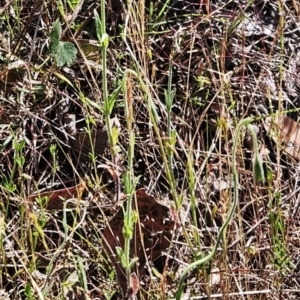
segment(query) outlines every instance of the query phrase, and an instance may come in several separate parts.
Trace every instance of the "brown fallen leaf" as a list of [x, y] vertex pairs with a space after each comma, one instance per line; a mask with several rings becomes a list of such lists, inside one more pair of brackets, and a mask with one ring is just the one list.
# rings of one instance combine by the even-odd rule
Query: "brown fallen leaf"
[[296, 159], [300, 160], [300, 125], [287, 116], [283, 115], [277, 115], [274, 117], [270, 117], [266, 118], [265, 127], [270, 134], [273, 139], [286, 153], [290, 155]]
[[[160, 257], [162, 252], [166, 250], [169, 247], [172, 236], [172, 232], [180, 227], [178, 216], [174, 220], [175, 212], [173, 209], [170, 213], [170, 208], [166, 205], [157, 202], [153, 196], [148, 195], [144, 189], [141, 189], [136, 192], [136, 198], [138, 206], [133, 208], [138, 212], [140, 224], [136, 223], [135, 225], [133, 238], [130, 245], [131, 252], [130, 257], [138, 257], [137, 278], [144, 274], [147, 260], [154, 261]], [[125, 271], [119, 263], [116, 251], [116, 247], [120, 247], [124, 248], [124, 240], [122, 232], [123, 228], [123, 222], [124, 216], [121, 208], [116, 215], [111, 220], [103, 232], [103, 244], [107, 257], [108, 255], [115, 268], [119, 284], [124, 295], [126, 295], [127, 289], [127, 285]]]
[[137, 276], [135, 272], [134, 272], [130, 274], [130, 287], [127, 292], [127, 299], [134, 300], [136, 299], [136, 296], [139, 289], [139, 281]]
[[47, 197], [48, 200], [46, 204], [46, 209], [52, 210], [55, 209], [63, 209], [64, 201], [63, 199], [67, 200], [73, 198], [81, 199], [82, 194], [86, 188], [85, 182], [82, 179], [81, 183], [75, 186], [52, 191], [48, 191], [37, 194], [34, 194], [27, 196], [27, 200], [32, 201], [30, 202], [37, 200], [35, 199], [40, 198]]

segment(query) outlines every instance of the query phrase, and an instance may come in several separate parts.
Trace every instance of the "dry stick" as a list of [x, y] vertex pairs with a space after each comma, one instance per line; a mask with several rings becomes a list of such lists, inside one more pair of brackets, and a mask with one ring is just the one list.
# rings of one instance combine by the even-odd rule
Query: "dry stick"
[[300, 12], [299, 5], [296, 0], [292, 0], [292, 2], [294, 6], [294, 8], [298, 18], [298, 22], [300, 22]]
[[68, 19], [65, 18], [66, 24], [67, 25], [63, 32], [62, 33], [61, 37], [63, 38], [68, 30], [69, 30], [69, 27], [74, 20], [76, 19], [82, 8], [84, 1], [85, 0], [81, 0], [76, 6], [76, 7], [73, 12], [70, 18]]
[[4, 5], [5, 6], [0, 7], [0, 15], [2, 15], [5, 11], [6, 10], [7, 10], [10, 5], [13, 1], [14, 0], [11, 0]]
[[34, 7], [32, 9], [29, 18], [27, 20], [26, 24], [23, 28], [21, 32], [16, 40], [12, 49], [10, 53], [15, 54], [19, 48], [20, 46], [20, 40], [25, 38], [24, 37], [26, 36], [26, 32], [25, 32], [31, 22], [31, 21], [33, 17], [36, 12], [36, 11], [40, 5], [42, 1], [45, 2], [43, 1], [45, 0], [40, 0], [36, 2]]
[[28, 65], [28, 67], [30, 63], [32, 58], [33, 53], [35, 49], [35, 45], [37, 34], [39, 28], [39, 24], [41, 23], [42, 14], [44, 9], [44, 1], [43, 1], [41, 6], [37, 22], [34, 34], [32, 41], [32, 45], [29, 56], [28, 57], [28, 61], [27, 59]]

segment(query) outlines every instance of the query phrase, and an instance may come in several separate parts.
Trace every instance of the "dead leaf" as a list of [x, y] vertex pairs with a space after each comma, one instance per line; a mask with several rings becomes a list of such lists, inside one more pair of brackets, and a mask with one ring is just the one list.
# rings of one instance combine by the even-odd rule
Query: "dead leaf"
[[64, 201], [63, 199], [67, 200], [73, 198], [81, 199], [82, 195], [82, 194], [86, 188], [85, 182], [81, 180], [81, 183], [75, 186], [67, 188], [65, 188], [53, 191], [48, 191], [37, 194], [29, 195], [26, 199], [30, 201], [34, 201], [38, 198], [42, 198], [47, 197], [48, 201], [47, 200], [46, 208], [50, 210], [57, 209], [63, 209]]
[[272, 138], [286, 153], [290, 155], [296, 159], [300, 160], [300, 125], [287, 116], [283, 115], [277, 115], [274, 117], [270, 117], [266, 118], [265, 127], [270, 134]]
[[139, 281], [137, 276], [135, 272], [134, 272], [130, 274], [130, 287], [127, 292], [127, 299], [131, 299], [132, 300], [136, 299], [136, 296], [139, 289]]
[[[140, 225], [137, 221], [134, 230], [134, 235], [130, 247], [131, 250], [130, 257], [138, 257], [137, 278], [145, 273], [145, 268], [147, 260], [154, 261], [160, 257], [162, 252], [166, 250], [169, 247], [172, 236], [172, 232], [180, 227], [177, 214], [175, 220], [174, 218], [175, 212], [166, 205], [157, 202], [153, 196], [148, 195], [144, 189], [136, 190], [136, 199], [138, 206], [133, 208], [138, 212]], [[125, 272], [118, 261], [116, 250], [116, 247], [120, 247], [124, 248], [124, 240], [122, 232], [123, 228], [123, 221], [124, 217], [123, 213], [123, 209], [120, 209], [116, 215], [111, 220], [103, 233], [103, 245], [107, 255], [108, 255], [115, 268], [121, 289], [124, 295], [126, 295], [127, 287]]]

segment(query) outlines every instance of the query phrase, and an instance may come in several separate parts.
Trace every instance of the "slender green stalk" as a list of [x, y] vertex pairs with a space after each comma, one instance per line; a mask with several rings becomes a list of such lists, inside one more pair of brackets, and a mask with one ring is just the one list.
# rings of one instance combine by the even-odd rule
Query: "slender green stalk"
[[106, 32], [106, 24], [105, 5], [105, 0], [101, 0], [101, 19], [102, 39], [103, 42], [102, 47], [102, 63], [103, 69], [102, 84], [102, 88], [103, 96], [104, 100], [108, 99], [107, 79], [107, 49], [108, 43], [103, 39], [107, 39], [108, 38]]
[[[173, 160], [174, 152], [176, 141], [176, 131], [172, 130], [172, 126], [171, 118], [173, 102], [175, 94], [175, 90], [172, 90], [172, 76], [173, 54], [171, 54], [169, 62], [169, 70], [168, 87], [166, 91], [165, 89], [165, 96], [167, 115], [167, 138], [165, 148], [166, 158], [168, 161], [168, 170], [170, 179], [170, 183], [175, 184], [175, 179], [173, 170], [174, 170], [173, 164]], [[177, 202], [177, 206], [179, 207], [179, 205]]]
[[92, 127], [95, 126], [95, 122], [96, 123], [93, 117], [89, 115], [88, 115], [85, 120], [86, 122], [86, 127], [84, 128], [90, 143], [91, 150], [89, 154], [89, 158], [91, 161], [93, 165], [93, 168], [95, 172], [95, 178], [98, 185], [100, 181], [99, 178], [97, 171], [96, 162], [96, 155], [95, 150], [96, 152], [95, 145], [96, 135], [95, 128], [93, 129]]
[[[221, 228], [218, 235], [215, 245], [209, 254], [203, 258], [196, 261], [190, 264], [183, 272], [180, 279], [178, 289], [176, 293], [176, 300], [180, 300], [183, 292], [184, 285], [184, 281], [187, 275], [191, 270], [204, 264], [212, 259], [215, 255], [224, 233], [228, 226], [232, 218], [238, 202], [238, 175], [236, 158], [236, 154], [239, 140], [240, 132], [243, 126], [247, 126], [247, 125], [255, 120], [251, 117], [240, 121], [237, 126], [236, 133], [233, 146], [233, 155], [232, 159], [233, 165], [232, 169], [233, 177], [233, 200], [232, 205], [227, 218]], [[253, 136], [253, 131], [251, 131], [251, 132]]]
[[[150, 91], [147, 85], [143, 81], [141, 76], [134, 71], [129, 69], [124, 72], [129, 72], [138, 79], [140, 86], [145, 94], [147, 101], [147, 106], [151, 123], [152, 123], [158, 142], [161, 155], [163, 163], [165, 168], [167, 180], [169, 183], [171, 189], [171, 193], [176, 204], [177, 210], [180, 206], [180, 201], [176, 189], [176, 183], [172, 178], [172, 176], [167, 157], [166, 152], [162, 138], [160, 132], [158, 125], [159, 121], [159, 117], [156, 110], [156, 107], [151, 96]], [[135, 57], [135, 55], [132, 51], [127, 41], [127, 37], [126, 28], [128, 27], [129, 17], [128, 13], [125, 19], [125, 28], [123, 38], [129, 52], [141, 74], [145, 73], [140, 66], [138, 61]], [[128, 11], [130, 11], [132, 3], [133, 2], [129, 1]]]
[[94, 13], [96, 25], [96, 31], [98, 40], [101, 48], [102, 66], [102, 92], [104, 104], [103, 114], [104, 113], [107, 130], [113, 162], [116, 155], [115, 150], [112, 130], [111, 126], [110, 115], [112, 111], [114, 103], [110, 101], [114, 99], [109, 98], [108, 94], [107, 71], [107, 50], [109, 42], [109, 38], [106, 32], [106, 25], [105, 4], [105, 0], [101, 0], [101, 19], [95, 9]]
[[178, 209], [180, 205], [179, 200], [176, 189], [176, 183], [172, 178], [172, 173], [170, 169], [168, 160], [165, 149], [163, 140], [160, 134], [160, 131], [158, 125], [159, 121], [159, 117], [157, 113], [155, 105], [150, 94], [150, 92], [148, 88], [139, 75], [134, 71], [130, 69], [128, 69], [123, 73], [130, 73], [135, 77], [138, 79], [140, 86], [145, 94], [146, 96], [147, 102], [147, 106], [151, 122], [153, 126], [158, 142], [160, 151], [165, 168], [166, 174], [167, 179], [170, 185], [172, 195], [177, 207], [176, 208]]
[[[189, 152], [187, 159], [187, 167], [188, 175], [189, 193], [191, 201], [191, 213], [193, 222], [195, 227], [198, 228], [198, 221], [196, 212], [197, 206], [197, 202], [195, 193], [196, 183], [194, 165], [194, 163], [192, 151]], [[199, 234], [196, 230], [194, 233], [194, 237], [198, 245], [198, 247], [201, 247], [200, 238], [199, 239]]]
[[107, 76], [107, 53], [108, 41], [108, 37], [106, 33], [106, 25], [105, 4], [105, 0], [101, 0], [101, 35], [102, 33], [101, 40], [101, 45], [102, 67], [103, 67], [102, 74], [103, 74], [102, 79], [102, 90], [104, 102], [105, 112], [104, 111], [105, 116], [105, 120], [107, 127], [108, 135], [110, 143], [112, 155], [114, 155], [113, 146], [112, 134], [111, 130], [110, 117], [110, 109], [108, 109], [109, 104], [108, 103], [108, 97]]
[[127, 174], [125, 174], [125, 192], [128, 197], [126, 205], [126, 209], [125, 216], [123, 233], [124, 237], [124, 249], [126, 270], [127, 286], [130, 289], [130, 278], [131, 268], [133, 265], [130, 261], [130, 242], [133, 236], [133, 228], [135, 220], [133, 219], [132, 212], [132, 203], [135, 184], [133, 166], [134, 151], [135, 141], [135, 136], [133, 128], [133, 119], [132, 96], [132, 91], [130, 73], [125, 73], [123, 84], [124, 88], [125, 102], [125, 110], [126, 116], [127, 126], [129, 133], [129, 145], [127, 158], [128, 168]]

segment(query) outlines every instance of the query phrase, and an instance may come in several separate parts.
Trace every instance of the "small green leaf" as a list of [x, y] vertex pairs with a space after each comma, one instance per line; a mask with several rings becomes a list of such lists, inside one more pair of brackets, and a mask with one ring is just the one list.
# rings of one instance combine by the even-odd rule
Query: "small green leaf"
[[109, 115], [112, 111], [114, 107], [116, 100], [119, 94], [122, 87], [120, 84], [112, 93], [107, 100], [109, 101], [105, 101], [104, 106], [105, 104], [105, 110], [104, 112]]
[[119, 135], [119, 131], [118, 127], [114, 126], [112, 128], [112, 146], [116, 146], [117, 144]]
[[95, 117], [91, 116], [88, 116], [86, 120], [87, 122], [93, 125], [96, 125], [96, 121]]
[[257, 153], [254, 158], [254, 178], [256, 182], [265, 182], [265, 178], [263, 166], [263, 162], [259, 154]]
[[[254, 176], [254, 180], [257, 182], [265, 182], [265, 178], [263, 165], [263, 161], [261, 156], [258, 150], [257, 134], [255, 130], [254, 129], [253, 125], [249, 124], [247, 124], [247, 128], [250, 132], [252, 136], [254, 152], [254, 156], [253, 163], [254, 164], [253, 168]], [[244, 122], [246, 120], [245, 118]]]
[[271, 183], [273, 178], [273, 174], [271, 169], [268, 167], [267, 170], [266, 178], [269, 183]]
[[130, 262], [129, 265], [129, 269], [131, 269], [134, 265], [137, 261], [138, 263], [139, 258], [138, 257], [134, 257]]
[[100, 46], [106, 48], [108, 47], [109, 39], [109, 38], [108, 34], [104, 32], [100, 18], [96, 10], [94, 10], [94, 15], [96, 27], [96, 33]]
[[106, 33], [102, 35], [101, 42], [101, 46], [104, 46], [102, 47], [107, 48], [109, 43], [109, 37]]
[[122, 248], [117, 246], [116, 245], [116, 250], [118, 258], [121, 264], [125, 269], [127, 264], [126, 262], [126, 259], [125, 254]]
[[58, 19], [53, 23], [53, 27], [52, 30], [50, 34], [50, 46], [49, 48], [50, 54], [54, 54], [57, 50], [57, 48], [59, 44], [61, 36], [62, 31], [61, 26], [61, 25]]
[[72, 7], [72, 9], [75, 9], [79, 3], [79, 0], [69, 0], [69, 3]]
[[11, 134], [10, 136], [8, 136], [4, 142], [2, 144], [0, 148], [0, 153], [5, 149], [8, 144], [9, 144], [13, 137]]
[[93, 101], [86, 97], [81, 93], [79, 95], [81, 100], [84, 104], [87, 103], [92, 106], [96, 108], [97, 109], [102, 112], [103, 110], [103, 108], [98, 104], [94, 101]]
[[101, 21], [98, 13], [96, 9], [95, 8], [94, 13], [96, 28], [96, 32], [99, 43], [101, 40], [102, 34], [102, 30]]

